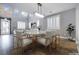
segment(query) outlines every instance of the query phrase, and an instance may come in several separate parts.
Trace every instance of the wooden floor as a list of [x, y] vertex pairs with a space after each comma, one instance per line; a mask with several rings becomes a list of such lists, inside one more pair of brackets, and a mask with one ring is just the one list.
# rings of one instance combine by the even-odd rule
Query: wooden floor
[[[60, 46], [58, 43], [58, 47], [55, 49], [56, 48], [52, 48], [51, 52], [49, 49], [49, 45], [47, 48], [44, 46], [38, 43], [37, 42], [35, 48], [34, 46], [33, 48], [31, 43], [29, 46], [26, 46], [30, 48], [28, 50], [25, 46], [24, 50], [21, 48], [14, 49], [12, 52], [14, 53], [12, 54], [16, 54], [29, 55], [68, 55], [72, 54], [77, 53], [77, 50], [75, 42], [69, 40], [65, 40], [61, 39], [60, 42]], [[32, 47], [32, 48], [31, 49], [31, 47]]]
[[0, 35], [0, 55], [6, 55], [10, 54], [10, 53], [13, 48], [13, 36], [11, 35]]
[[61, 39], [60, 42], [60, 44], [57, 49], [54, 49], [54, 47], [50, 53], [50, 50], [48, 48], [50, 47], [47, 47], [47, 48], [42, 45], [38, 43], [35, 44], [37, 45], [33, 48], [31, 47], [32, 45], [31, 43], [28, 47], [30, 48], [28, 50], [25, 46], [23, 50], [23, 48], [19, 48], [13, 49], [13, 36], [11, 35], [0, 35], [0, 55], [66, 55], [74, 53], [77, 53], [77, 48], [75, 42], [73, 42], [69, 40], [65, 40]]

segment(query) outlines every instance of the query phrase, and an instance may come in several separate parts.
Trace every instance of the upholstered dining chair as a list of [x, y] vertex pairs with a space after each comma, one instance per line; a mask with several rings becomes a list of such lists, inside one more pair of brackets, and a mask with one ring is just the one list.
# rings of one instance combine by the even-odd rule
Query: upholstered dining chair
[[60, 30], [55, 30], [53, 33], [52, 40], [53, 44], [52, 42], [52, 48], [58, 49], [60, 46], [61, 34]]
[[[14, 39], [14, 50], [17, 50], [17, 53], [19, 53], [18, 50], [18, 48], [22, 50], [19, 52], [22, 52], [22, 54], [29, 49], [30, 48], [31, 48], [30, 44], [32, 43], [32, 39], [30, 37], [27, 33], [19, 32], [17, 30], [16, 35]], [[26, 50], [26, 49], [27, 49], [27, 50]]]
[[14, 45], [15, 49], [17, 47], [23, 47], [28, 45], [32, 43], [32, 40], [29, 38], [27, 37], [30, 37], [26, 34], [22, 32], [16, 32], [16, 35], [14, 39]]
[[17, 30], [15, 35], [14, 33], [14, 42], [13, 40], [14, 48], [20, 47], [19, 46], [21, 45], [20, 39], [21, 41], [21, 35], [22, 37], [21, 32], [17, 32]]
[[51, 32], [47, 32], [45, 35], [38, 37], [37, 41], [41, 44], [45, 46], [46, 48], [51, 42], [52, 44], [52, 37]]

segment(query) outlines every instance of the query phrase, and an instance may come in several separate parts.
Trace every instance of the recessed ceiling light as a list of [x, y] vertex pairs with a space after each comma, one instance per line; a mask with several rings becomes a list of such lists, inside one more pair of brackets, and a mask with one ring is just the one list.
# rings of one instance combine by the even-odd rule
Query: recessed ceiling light
[[16, 9], [15, 8], [14, 13], [18, 13], [19, 11], [20, 10]]
[[8, 7], [4, 7], [4, 11], [8, 11], [10, 9]]
[[32, 17], [33, 15], [34, 14], [29, 14], [29, 17]]
[[23, 11], [20, 13], [23, 15], [26, 13]]
[[8, 11], [10, 8], [10, 6], [8, 5], [3, 5], [4, 11]]
[[26, 17], [28, 16], [28, 13], [23, 11], [22, 10], [21, 14]]
[[15, 16], [18, 15], [19, 11], [18, 9], [14, 9], [13, 15]]

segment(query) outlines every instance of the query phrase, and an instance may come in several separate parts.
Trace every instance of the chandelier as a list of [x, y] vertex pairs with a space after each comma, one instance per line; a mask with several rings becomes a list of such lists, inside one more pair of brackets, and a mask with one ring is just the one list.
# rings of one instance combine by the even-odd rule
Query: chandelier
[[35, 16], [42, 18], [44, 18], [44, 15], [42, 15], [42, 4], [41, 3], [37, 3], [38, 9], [37, 7], [38, 11], [36, 13], [35, 11]]

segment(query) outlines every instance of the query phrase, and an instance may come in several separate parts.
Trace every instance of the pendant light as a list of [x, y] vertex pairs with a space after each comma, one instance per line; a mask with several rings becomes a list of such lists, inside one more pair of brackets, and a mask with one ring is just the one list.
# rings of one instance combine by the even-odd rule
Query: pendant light
[[35, 16], [39, 17], [40, 18], [44, 18], [44, 15], [42, 15], [42, 4], [41, 3], [37, 3], [38, 8], [38, 12], [35, 12]]

